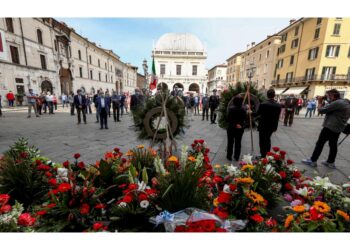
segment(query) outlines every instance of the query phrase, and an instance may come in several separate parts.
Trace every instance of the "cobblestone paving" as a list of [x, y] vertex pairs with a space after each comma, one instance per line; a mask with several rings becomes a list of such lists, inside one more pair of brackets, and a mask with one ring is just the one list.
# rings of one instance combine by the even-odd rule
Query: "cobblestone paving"
[[[63, 161], [72, 158], [73, 153], [78, 152], [82, 155], [82, 160], [92, 163], [101, 158], [104, 152], [111, 150], [115, 147], [119, 147], [124, 153], [130, 148], [140, 144], [148, 145], [149, 141], [143, 141], [138, 139], [133, 127], [130, 115], [124, 115], [119, 123], [115, 123], [112, 119], [108, 120], [110, 130], [100, 130], [94, 114], [87, 116], [88, 124], [77, 125], [76, 116], [70, 116], [67, 109], [59, 108], [55, 115], [44, 115], [39, 118], [33, 117], [27, 120], [25, 111], [5, 111], [4, 116], [0, 118], [0, 153], [5, 152], [12, 143], [19, 137], [29, 138], [30, 144], [35, 145], [41, 150], [41, 154], [46, 156], [55, 161]], [[320, 166], [316, 169], [305, 166], [300, 163], [301, 159], [310, 156], [313, 150], [321, 128], [322, 118], [304, 119], [302, 113], [300, 117], [296, 117], [292, 127], [285, 127], [280, 123], [278, 130], [272, 137], [272, 145], [280, 147], [288, 152], [288, 157], [294, 160], [299, 168], [305, 170], [307, 174], [311, 176], [315, 175], [328, 176], [337, 183], [345, 182], [350, 174], [350, 138], [346, 139], [338, 150], [336, 165], [338, 169], [334, 170], [321, 166], [320, 162], [328, 157], [328, 145], [325, 146], [319, 161]], [[194, 139], [204, 138], [211, 150], [210, 155], [214, 163], [229, 163], [226, 159], [226, 131], [206, 121], [201, 121], [201, 116], [192, 116], [190, 120], [190, 127], [185, 134], [176, 139], [180, 149], [182, 144], [190, 145]], [[250, 132], [246, 131], [243, 137], [242, 146], [242, 154], [251, 153], [251, 146]], [[257, 131], [253, 131], [254, 153], [259, 155], [258, 138]]]

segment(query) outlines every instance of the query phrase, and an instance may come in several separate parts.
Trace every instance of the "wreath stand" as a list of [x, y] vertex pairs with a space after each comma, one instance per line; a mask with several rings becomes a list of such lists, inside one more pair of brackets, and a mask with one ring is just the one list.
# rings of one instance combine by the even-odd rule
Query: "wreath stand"
[[254, 148], [253, 135], [252, 122], [252, 118], [251, 103], [251, 99], [250, 86], [250, 82], [248, 81], [247, 85], [247, 89], [244, 98], [243, 102], [244, 104], [246, 99], [248, 100], [249, 112], [248, 110], [249, 122], [251, 138], [251, 152], [253, 156], [254, 154]]

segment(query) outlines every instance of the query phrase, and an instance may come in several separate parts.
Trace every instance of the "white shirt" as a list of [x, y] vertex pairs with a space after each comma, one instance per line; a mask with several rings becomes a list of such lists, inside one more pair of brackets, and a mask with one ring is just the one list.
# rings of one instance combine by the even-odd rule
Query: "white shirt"
[[103, 98], [101, 98], [101, 107], [104, 108], [105, 106], [105, 99]]
[[51, 95], [46, 95], [45, 99], [46, 99], [47, 102], [53, 102], [53, 96]]

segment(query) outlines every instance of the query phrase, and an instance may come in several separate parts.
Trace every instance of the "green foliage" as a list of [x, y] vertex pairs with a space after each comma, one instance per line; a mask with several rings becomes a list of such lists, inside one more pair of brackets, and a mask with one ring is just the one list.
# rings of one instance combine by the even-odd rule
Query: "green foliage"
[[23, 204], [25, 208], [41, 202], [44, 195], [48, 192], [49, 188], [46, 178], [41, 172], [36, 169], [37, 167], [34, 160], [38, 156], [39, 150], [33, 146], [29, 147], [26, 139], [21, 138], [12, 146], [11, 146], [9, 151], [5, 153], [4, 158], [0, 163], [0, 193], [8, 193], [13, 199], [18, 201]]
[[[227, 114], [227, 109], [229, 104], [233, 97], [239, 94], [243, 94], [243, 98], [247, 90], [247, 84], [245, 83], [237, 83], [235, 87], [229, 86], [228, 90], [225, 91], [221, 94], [220, 99], [220, 103], [219, 108], [218, 110], [220, 114], [219, 117], [219, 125], [222, 129], [227, 127], [227, 120], [226, 122]], [[256, 87], [256, 86], [252, 85], [250, 88], [250, 93], [258, 98], [260, 102], [266, 101], [264, 95], [260, 93]], [[245, 104], [247, 104], [247, 100], [246, 99]]]

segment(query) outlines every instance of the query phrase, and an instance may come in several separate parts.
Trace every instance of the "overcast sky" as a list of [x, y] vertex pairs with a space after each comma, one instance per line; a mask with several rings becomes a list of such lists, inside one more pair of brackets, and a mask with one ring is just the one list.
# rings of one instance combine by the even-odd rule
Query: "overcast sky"
[[107, 49], [111, 49], [120, 56], [123, 62], [129, 62], [134, 65], [139, 67], [139, 72], [142, 73], [142, 61], [146, 58], [151, 69], [151, 54], [153, 42], [155, 43], [160, 36], [168, 32], [191, 33], [195, 34], [203, 43], [207, 51], [208, 56], [207, 61], [207, 68], [209, 69], [214, 66], [226, 62], [227, 58], [234, 54], [245, 50], [247, 44], [253, 42], [257, 43], [265, 39], [268, 35], [272, 35], [288, 25], [291, 18], [57, 18], [58, 20], [63, 21], [69, 26], [74, 28], [76, 32]]

